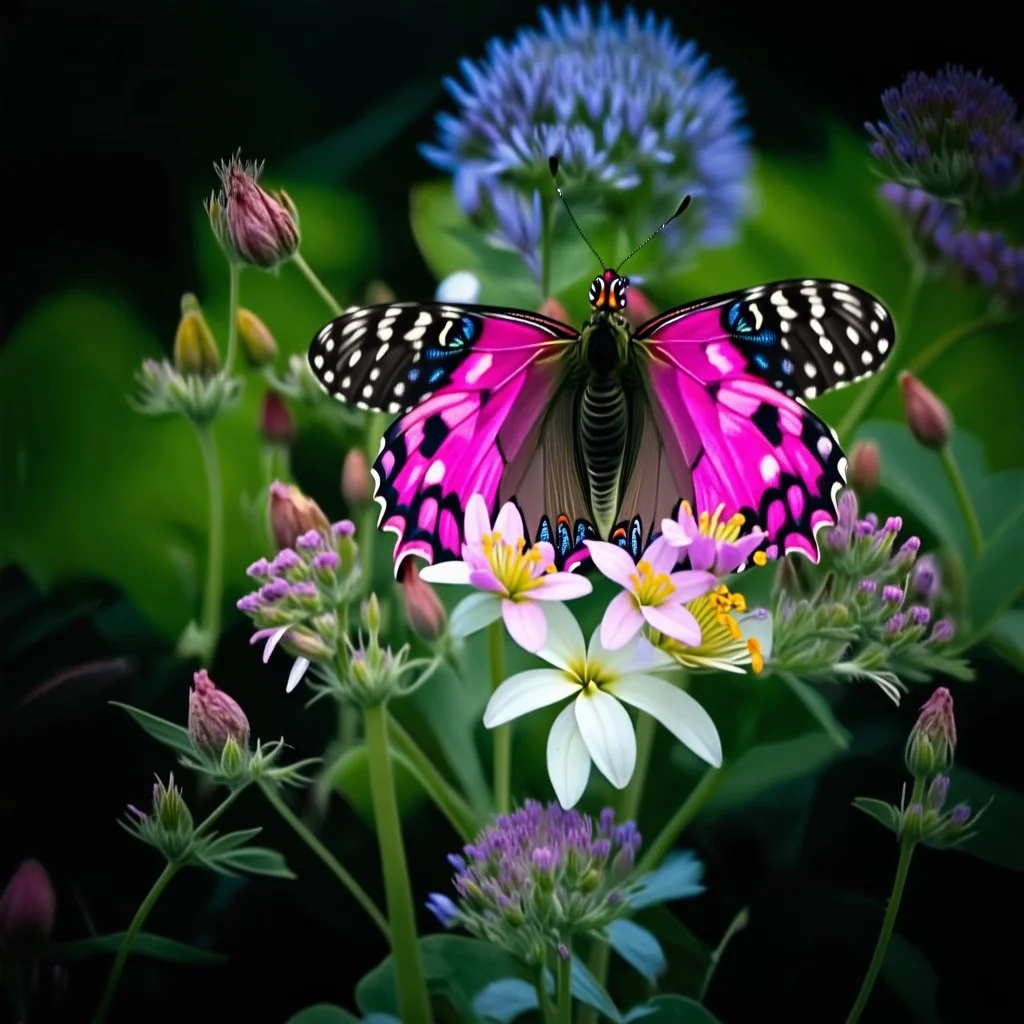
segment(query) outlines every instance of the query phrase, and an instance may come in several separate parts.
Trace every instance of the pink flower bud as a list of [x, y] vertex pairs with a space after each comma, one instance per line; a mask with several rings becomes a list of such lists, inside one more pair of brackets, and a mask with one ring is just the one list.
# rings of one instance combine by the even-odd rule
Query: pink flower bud
[[539, 308], [539, 312], [543, 315], [563, 323], [569, 322], [569, 313], [561, 302], [557, 298], [549, 297], [542, 302]]
[[874, 491], [879, 484], [881, 467], [878, 446], [873, 442], [857, 442], [853, 448], [850, 462], [849, 483], [859, 495], [867, 495]]
[[644, 292], [634, 286], [627, 291], [626, 304], [622, 314], [633, 327], [637, 328], [658, 314], [658, 310]]
[[265, 394], [261, 408], [260, 419], [260, 433], [266, 441], [272, 444], [290, 445], [294, 439], [295, 433], [295, 425], [293, 416], [285, 400], [277, 392], [270, 391]]
[[232, 158], [216, 167], [223, 189], [216, 195], [211, 195], [206, 207], [214, 233], [231, 258], [266, 269], [271, 268], [294, 255], [299, 247], [299, 233], [296, 209], [284, 191], [268, 191], [256, 184], [264, 165], [241, 161], [239, 153]]
[[341, 481], [341, 492], [346, 502], [351, 506], [359, 506], [367, 503], [370, 499], [370, 473], [367, 459], [363, 451], [358, 448], [352, 448], [347, 453], [343, 463]]
[[6, 951], [15, 957], [32, 953], [37, 946], [46, 941], [52, 930], [55, 914], [55, 894], [47, 872], [37, 860], [31, 859], [22, 862], [10, 880], [0, 899], [0, 942]]
[[331, 525], [316, 502], [302, 494], [297, 487], [279, 482], [274, 482], [270, 488], [270, 521], [272, 531], [278, 550], [295, 547], [299, 537], [314, 529], [326, 537], [330, 535]]
[[215, 685], [204, 669], [194, 673], [194, 684], [189, 696], [188, 731], [193, 745], [200, 751], [220, 755], [228, 739], [234, 739], [242, 749], [248, 747], [250, 728], [247, 717], [238, 703]]
[[446, 612], [435, 591], [431, 585], [421, 579], [418, 569], [413, 559], [409, 558], [404, 561], [400, 571], [403, 598], [407, 622], [414, 634], [425, 640], [430, 641], [436, 640], [445, 630], [447, 622]]
[[899, 375], [899, 383], [903, 393], [906, 418], [909, 429], [920, 444], [938, 451], [945, 446], [951, 436], [953, 424], [951, 415], [947, 407], [927, 386], [906, 370]]
[[957, 739], [952, 697], [947, 688], [939, 687], [922, 707], [917, 720], [909, 736], [906, 749], [906, 760], [908, 768], [915, 777], [922, 778], [946, 771], [953, 761]]

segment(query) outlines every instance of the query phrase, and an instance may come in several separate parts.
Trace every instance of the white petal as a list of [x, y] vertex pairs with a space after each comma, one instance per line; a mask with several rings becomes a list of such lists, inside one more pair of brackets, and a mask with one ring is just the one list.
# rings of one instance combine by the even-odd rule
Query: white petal
[[606, 675], [613, 678], [632, 672], [660, 671], [678, 667], [678, 663], [670, 656], [653, 645], [645, 638], [639, 637], [617, 650], [609, 651], [602, 646], [600, 635], [601, 631], [600, 627], [592, 634], [587, 653], [588, 667], [600, 666]]
[[490, 519], [487, 506], [482, 495], [474, 493], [467, 503], [464, 524], [464, 535], [467, 544], [478, 548], [481, 544], [483, 535], [491, 533]]
[[567, 698], [579, 691], [579, 685], [572, 682], [562, 672], [552, 669], [539, 669], [520, 673], [503, 682], [493, 693], [484, 712], [483, 721], [486, 728], [494, 728], [532, 711]]
[[524, 539], [523, 521], [517, 506], [512, 502], [508, 502], [498, 511], [493, 530], [500, 535], [503, 542], [514, 547], [519, 541]]
[[607, 691], [622, 700], [651, 715], [697, 755], [715, 767], [720, 767], [722, 760], [721, 742], [713, 720], [698, 702], [682, 689], [654, 676], [634, 674], [622, 678], [606, 686]]
[[570, 809], [577, 803], [585, 790], [590, 774], [591, 760], [576, 721], [574, 704], [570, 704], [557, 716], [550, 730], [547, 745], [547, 762], [549, 774], [556, 795], [563, 808]]
[[465, 561], [453, 560], [425, 566], [420, 570], [420, 579], [432, 583], [468, 585], [471, 568]]
[[535, 603], [527, 601], [516, 602], [505, 598], [501, 603], [502, 615], [506, 627], [513, 640], [526, 651], [535, 652], [541, 649], [547, 638], [547, 621], [540, 606]]
[[459, 638], [468, 636], [486, 627], [501, 617], [501, 599], [498, 595], [490, 593], [474, 593], [463, 599], [452, 612], [449, 629], [452, 636]]
[[299, 657], [295, 661], [290, 671], [286, 686], [286, 693], [291, 693], [297, 686], [303, 677], [310, 664], [309, 660], [303, 657]]
[[773, 642], [773, 620], [770, 613], [759, 615], [756, 611], [737, 616], [737, 621], [744, 639], [757, 639], [762, 656], [766, 663], [770, 659]]
[[576, 720], [589, 754], [598, 768], [616, 788], [623, 789], [628, 783], [634, 771], [637, 751], [635, 734], [629, 714], [621, 704], [610, 694], [595, 688], [592, 692], [581, 693], [574, 703]]
[[[267, 664], [275, 648], [289, 630], [290, 626], [282, 626], [275, 631], [269, 638], [265, 644], [262, 659], [263, 663]], [[258, 637], [254, 636], [249, 642], [255, 641]]]
[[574, 615], [564, 604], [549, 602], [542, 605], [548, 625], [547, 638], [544, 645], [537, 653], [538, 657], [559, 668], [566, 670], [573, 661], [582, 662], [585, 657], [585, 642], [582, 632]]

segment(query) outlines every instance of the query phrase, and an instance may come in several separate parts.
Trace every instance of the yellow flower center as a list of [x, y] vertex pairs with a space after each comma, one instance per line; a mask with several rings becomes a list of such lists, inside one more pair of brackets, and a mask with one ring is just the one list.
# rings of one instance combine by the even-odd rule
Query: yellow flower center
[[[722, 521], [721, 516], [725, 507], [724, 503], [720, 503], [712, 514], [702, 511], [697, 519], [697, 526], [701, 534], [722, 542], [733, 542], [737, 540], [745, 523], [745, 517], [739, 513], [734, 514], [727, 520]], [[693, 516], [691, 507], [687, 501], [682, 501], [682, 508], [686, 515]]]
[[[499, 531], [483, 535], [481, 539], [483, 551], [497, 580], [506, 590], [510, 598], [540, 586], [543, 578], [538, 573], [538, 566], [542, 557], [539, 549], [535, 548], [525, 549], [525, 539], [521, 538], [513, 545], [503, 540]], [[552, 563], [545, 571], [550, 573], [555, 571], [555, 567]]]
[[656, 606], [665, 601], [676, 589], [668, 574], [655, 572], [653, 566], [645, 560], [641, 560], [636, 566], [637, 570], [630, 578], [633, 585], [636, 598], [641, 605]]
[[735, 611], [741, 613], [746, 611], [746, 603], [743, 594], [732, 594], [723, 583], [708, 596], [709, 603], [715, 614], [716, 621], [727, 629], [735, 641], [741, 639], [741, 631], [737, 622], [731, 613]]
[[747, 649], [751, 657], [751, 668], [755, 674], [760, 674], [764, 668], [764, 660], [763, 655], [759, 641], [755, 638], [748, 638], [746, 642]]

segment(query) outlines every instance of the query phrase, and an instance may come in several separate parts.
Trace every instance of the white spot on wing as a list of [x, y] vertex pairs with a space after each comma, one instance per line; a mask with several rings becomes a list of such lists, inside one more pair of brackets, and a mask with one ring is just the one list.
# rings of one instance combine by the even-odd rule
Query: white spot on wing
[[365, 399], [370, 399], [373, 395], [374, 390], [371, 384], [366, 384], [362, 390], [362, 394]]
[[421, 311], [416, 320], [414, 326], [417, 327], [427, 327], [432, 321], [432, 317], [430, 313], [426, 311]]
[[324, 373], [324, 379], [325, 383], [330, 384], [333, 382], [335, 375], [333, 371], [329, 370]]
[[819, 338], [819, 344], [823, 352], [830, 355], [833, 351], [833, 346], [831, 340], [823, 336]]
[[485, 373], [491, 368], [493, 362], [493, 358], [491, 354], [484, 354], [470, 368], [465, 375], [465, 380], [471, 384], [475, 383]]
[[440, 460], [434, 460], [428, 468], [424, 476], [424, 483], [431, 485], [439, 483], [444, 478], [445, 470], [445, 464]]
[[324, 362], [324, 357], [319, 354], [314, 357], [314, 364], [318, 370], [323, 368]]
[[860, 336], [858, 331], [852, 326], [847, 326], [846, 333], [849, 340], [856, 345], [860, 343]]
[[380, 361], [384, 357], [390, 347], [386, 341], [379, 348], [375, 356], [375, 361]]
[[358, 363], [360, 359], [362, 354], [361, 350], [357, 349], [352, 353], [349, 359], [348, 363], [349, 367], [354, 367]]
[[833, 443], [828, 437], [822, 436], [817, 440], [817, 449], [819, 454], [823, 460], [827, 460], [831, 454], [833, 447]]
[[804, 372], [808, 377], [813, 379], [817, 374], [817, 370], [814, 364], [810, 362], [806, 362], [804, 366]]
[[826, 314], [825, 306], [819, 302], [812, 304], [810, 314], [814, 317], [822, 317]]
[[425, 327], [414, 327], [405, 333], [405, 340], [412, 342], [421, 339], [425, 333]]
[[755, 303], [750, 303], [749, 308], [754, 318], [755, 326], [755, 330], [760, 330], [763, 323], [763, 316]]
[[833, 365], [833, 370], [837, 376], [842, 376], [846, 373], [846, 368], [843, 362], [839, 360], [836, 360]]
[[884, 354], [888, 350], [889, 346], [889, 340], [882, 338], [878, 343], [877, 349], [880, 354]]
[[873, 362], [873, 358], [872, 353], [868, 350], [864, 350], [861, 357], [862, 361], [865, 365], [869, 365]]
[[765, 483], [772, 483], [777, 479], [780, 471], [779, 462], [771, 455], [765, 455], [762, 459], [760, 465], [760, 471], [762, 478]]

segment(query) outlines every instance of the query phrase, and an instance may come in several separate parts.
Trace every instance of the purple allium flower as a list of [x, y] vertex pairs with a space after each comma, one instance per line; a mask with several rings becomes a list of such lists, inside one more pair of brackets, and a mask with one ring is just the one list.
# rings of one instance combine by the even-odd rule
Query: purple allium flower
[[262, 597], [257, 593], [251, 593], [245, 595], [237, 601], [236, 606], [242, 613], [251, 614], [258, 612], [262, 608], [264, 603]]
[[887, 604], [892, 604], [898, 606], [903, 602], [904, 596], [903, 590], [899, 586], [891, 585], [883, 587], [882, 596], [882, 600]]
[[541, 28], [522, 29], [510, 43], [493, 40], [481, 61], [462, 60], [460, 79], [445, 82], [459, 112], [437, 117], [438, 140], [420, 150], [432, 165], [453, 174], [456, 199], [467, 214], [494, 226], [497, 240], [519, 252], [539, 281], [542, 214], [553, 193], [547, 159], [557, 154], [571, 191], [597, 203], [602, 218], [622, 224], [627, 237], [639, 239], [670, 214], [686, 192], [695, 196], [692, 215], [663, 234], [664, 251], [679, 252], [684, 232], [696, 231], [704, 244], [719, 244], [731, 238], [746, 201], [751, 160], [740, 102], [728, 77], [711, 70], [693, 42], [679, 42], [669, 22], [659, 22], [652, 11], [642, 18], [630, 8], [619, 18], [604, 4], [597, 13], [582, 5], [540, 11]]
[[922, 626], [927, 625], [931, 617], [931, 612], [927, 607], [916, 605], [910, 608], [908, 613], [911, 621], [914, 625]]
[[912, 72], [899, 87], [887, 90], [881, 98], [888, 120], [865, 126], [872, 137], [871, 153], [885, 165], [895, 181], [922, 189], [941, 198], [971, 199], [984, 195], [996, 195], [1012, 190], [1024, 170], [1024, 127], [1012, 97], [993, 80], [957, 67], [949, 67], [932, 75]]
[[296, 541], [296, 547], [302, 550], [311, 551], [323, 547], [324, 539], [321, 533], [317, 529], [312, 529], [299, 536]]
[[331, 572], [338, 568], [339, 561], [339, 557], [337, 553], [333, 551], [326, 551], [318, 553], [312, 560], [312, 568], [317, 571], [326, 572]]
[[289, 546], [280, 550], [271, 562], [269, 567], [272, 574], [276, 576], [284, 575], [285, 573], [302, 565], [302, 561], [298, 554]]
[[458, 919], [459, 914], [457, 905], [446, 895], [438, 893], [431, 893], [428, 897], [426, 903], [427, 908], [434, 914], [445, 928], [453, 926]]

